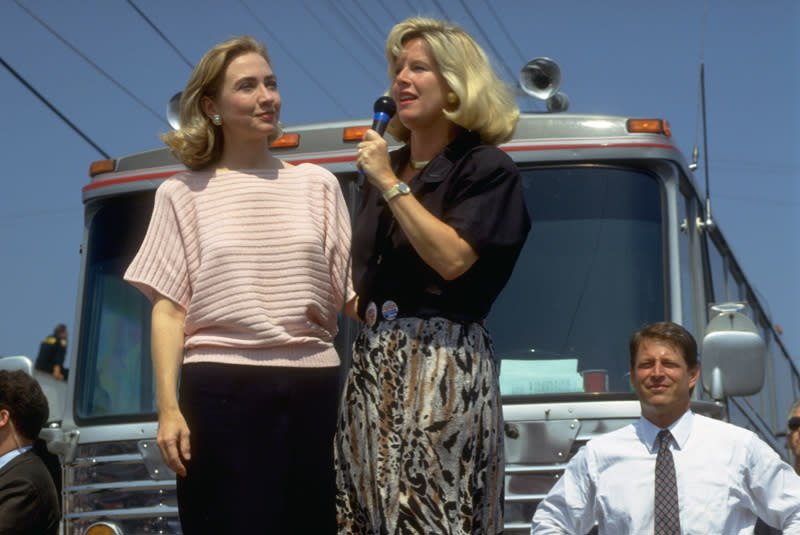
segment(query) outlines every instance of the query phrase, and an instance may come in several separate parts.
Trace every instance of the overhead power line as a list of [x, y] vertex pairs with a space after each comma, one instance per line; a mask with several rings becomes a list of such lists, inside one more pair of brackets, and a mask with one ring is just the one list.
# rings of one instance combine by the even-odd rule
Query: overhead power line
[[330, 26], [325, 24], [314, 11], [310, 8], [306, 2], [303, 2], [303, 6], [311, 17], [317, 22], [340, 47], [344, 52], [350, 56], [353, 61], [353, 64], [358, 66], [366, 75], [376, 81], [379, 87], [381, 86], [381, 81], [376, 76], [374, 72], [371, 72], [364, 67], [361, 59], [356, 57], [349, 48], [340, 41], [335, 32], [331, 31]]
[[66, 124], [102, 155], [106, 159], [111, 157], [104, 151], [90, 138], [79, 128], [73, 123], [52, 104], [42, 95], [25, 79], [5, 61], [0, 56], [0, 63], [21, 83], [42, 102]]
[[441, 17], [447, 20], [451, 20], [442, 6], [437, 0], [433, 0], [433, 3], [440, 13]]
[[[356, 36], [363, 36], [365, 40], [368, 38], [361, 29], [356, 27], [355, 22], [351, 22], [351, 20], [345, 12], [343, 6], [334, 2], [328, 5], [333, 10], [334, 10], [339, 19], [347, 26], [351, 35]], [[384, 67], [384, 61], [382, 52], [383, 48], [383, 44], [377, 41], [377, 46], [371, 43], [362, 50], [361, 53], [368, 56], [372, 59], [375, 60], [377, 65], [382, 68]]]
[[412, 5], [411, 1], [410, 0], [406, 0], [406, 4], [407, 4], [411, 13], [416, 14], [420, 14], [421, 12], [419, 7], [417, 6]]
[[273, 32], [271, 32], [267, 26], [245, 2], [244, 0], [239, 0], [240, 3], [260, 26], [265, 32], [284, 52], [299, 68], [339, 109], [345, 116], [349, 114], [347, 111], [333, 95], [329, 88], [324, 86], [309, 70], [305, 68], [302, 62], [292, 54], [291, 50], [282, 43]]
[[517, 53], [521, 61], [521, 65], [524, 65], [530, 58], [525, 56], [517, 45], [516, 41], [512, 38], [506, 26], [506, 25], [498, 15], [494, 6], [489, 0], [484, 0], [486, 7], [492, 14], [496, 22], [503, 32], [505, 36]]
[[[369, 13], [356, 4], [355, 9], [353, 9], [353, 4], [347, 6], [342, 2], [338, 3], [334, 2], [329, 6], [340, 13], [342, 18], [346, 18], [353, 21], [352, 25], [356, 26], [354, 35], [358, 35], [365, 40], [365, 53], [375, 54], [380, 65], [384, 65], [384, 58], [383, 53], [385, 36], [381, 34], [378, 24], [370, 17]], [[366, 18], [367, 23], [363, 23], [362, 18]]]
[[178, 55], [187, 65], [193, 71], [194, 66], [180, 51], [160, 29], [152, 22], [132, 0], [127, 0], [128, 4], [137, 12], [144, 21], [148, 23], [151, 27]]
[[164, 117], [155, 111], [100, 67], [43, 21], [39, 18], [18, 0], [13, 0], [17, 5], [55, 37], [79, 56], [108, 80], [125, 93], [141, 106], [147, 110], [157, 119], [163, 123], [168, 127], [170, 126]]
[[517, 77], [495, 47], [493, 42], [486, 33], [472, 12], [463, 0], [459, 0], [462, 6], [473, 23], [498, 60], [503, 66], [509, 76], [509, 80], [513, 83], [517, 80]]
[[[388, 17], [389, 21], [394, 21], [398, 20], [396, 16], [392, 13], [388, 6], [382, 1], [384, 0], [378, 0], [377, 4], [384, 10]], [[372, 5], [376, 5], [375, 4], [374, 0], [373, 0]]]

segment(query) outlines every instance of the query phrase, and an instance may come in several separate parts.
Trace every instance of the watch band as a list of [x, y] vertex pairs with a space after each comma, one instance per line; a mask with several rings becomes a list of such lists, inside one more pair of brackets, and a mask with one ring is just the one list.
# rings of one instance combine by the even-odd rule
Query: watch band
[[406, 195], [410, 193], [410, 187], [405, 183], [400, 181], [384, 192], [383, 195], [384, 200], [387, 202], [399, 195]]

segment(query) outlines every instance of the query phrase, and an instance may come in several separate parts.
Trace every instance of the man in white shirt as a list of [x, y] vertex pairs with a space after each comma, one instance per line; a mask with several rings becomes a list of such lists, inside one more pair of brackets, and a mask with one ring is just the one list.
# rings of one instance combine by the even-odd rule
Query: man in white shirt
[[800, 474], [800, 398], [794, 401], [789, 410], [787, 418], [787, 447], [791, 453], [794, 460], [794, 468], [796, 473]]
[[[563, 475], [540, 504], [533, 518], [532, 535], [559, 534], [585, 535], [597, 523], [599, 534], [650, 534], [656, 533], [697, 534], [752, 534], [758, 517], [787, 534], [800, 534], [800, 477], [766, 444], [750, 431], [693, 413], [690, 409], [690, 396], [699, 376], [696, 341], [685, 329], [671, 322], [659, 322], [646, 327], [635, 334], [630, 341], [630, 362], [631, 382], [640, 402], [642, 415], [636, 423], [590, 441], [570, 460]], [[678, 503], [672, 532], [656, 528], [656, 460], [659, 455], [659, 434], [663, 429], [671, 432], [665, 440], [667, 451], [661, 454], [673, 458]], [[659, 502], [659, 517], [663, 518], [663, 505]]]

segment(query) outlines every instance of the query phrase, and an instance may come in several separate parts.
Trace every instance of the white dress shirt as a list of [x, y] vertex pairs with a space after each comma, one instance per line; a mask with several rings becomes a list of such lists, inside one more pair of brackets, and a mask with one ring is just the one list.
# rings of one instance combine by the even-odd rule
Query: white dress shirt
[[[669, 428], [674, 438], [669, 445], [673, 455], [677, 479], [681, 535], [697, 534], [752, 535], [757, 517], [789, 534], [800, 534], [800, 479], [789, 465], [781, 460], [777, 453], [750, 431], [688, 411]], [[658, 446], [656, 438], [660, 429], [642, 416], [636, 423], [589, 441], [569, 462], [564, 474], [541, 503], [533, 517], [532, 535], [559, 534], [585, 535], [597, 521], [600, 534], [653, 534], [654, 470]]]

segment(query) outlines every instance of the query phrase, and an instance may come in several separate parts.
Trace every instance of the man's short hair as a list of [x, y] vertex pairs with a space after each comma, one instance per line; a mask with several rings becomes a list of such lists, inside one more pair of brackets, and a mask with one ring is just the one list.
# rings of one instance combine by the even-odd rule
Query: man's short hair
[[664, 343], [671, 346], [681, 354], [689, 369], [698, 365], [697, 352], [697, 343], [691, 334], [681, 326], [675, 323], [666, 321], [664, 322], [659, 322], [648, 325], [638, 331], [631, 337], [629, 345], [630, 355], [630, 367], [634, 368], [636, 356], [642, 343], [647, 340], [652, 340]]
[[35, 440], [46, 423], [49, 416], [49, 409], [47, 400], [39, 384], [32, 376], [21, 370], [10, 371], [6, 370], [0, 370], [0, 410], [4, 409], [9, 411], [10, 417], [18, 433], [29, 440]]
[[65, 324], [58, 324], [54, 329], [54, 334], [59, 335], [57, 334], [63, 333], [67, 331], [67, 328]]
[[789, 409], [786, 417], [787, 427], [789, 426], [789, 422], [792, 418], [795, 412], [799, 409], [800, 409], [800, 398], [797, 398], [792, 404]]

